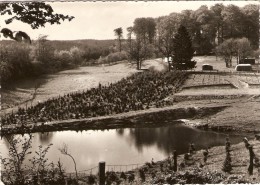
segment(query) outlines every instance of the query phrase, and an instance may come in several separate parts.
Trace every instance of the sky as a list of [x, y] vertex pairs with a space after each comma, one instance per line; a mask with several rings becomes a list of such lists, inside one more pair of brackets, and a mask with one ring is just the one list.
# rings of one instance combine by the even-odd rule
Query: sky
[[67, 21], [62, 22], [60, 25], [50, 25], [48, 24], [43, 28], [33, 30], [29, 25], [16, 21], [8, 25], [5, 25], [3, 16], [0, 18], [0, 27], [6, 27], [14, 31], [23, 31], [30, 35], [31, 39], [37, 39], [39, 35], [48, 35], [48, 39], [53, 40], [66, 40], [89, 39], [96, 39], [100, 40], [107, 39], [115, 39], [114, 28], [123, 27], [124, 36], [126, 39], [126, 28], [133, 25], [135, 18], [144, 17], [151, 17], [156, 18], [156, 17], [168, 15], [173, 12], [180, 12], [187, 9], [194, 10], [198, 9], [202, 5], [206, 5], [210, 7], [217, 3], [223, 3], [224, 5], [233, 4], [242, 7], [248, 4], [258, 4], [258, 1], [154, 1], [150, 2], [138, 1], [126, 2], [128, 1], [106, 2], [84, 2], [48, 2], [52, 7], [55, 13], [60, 13], [76, 17], [71, 22]]

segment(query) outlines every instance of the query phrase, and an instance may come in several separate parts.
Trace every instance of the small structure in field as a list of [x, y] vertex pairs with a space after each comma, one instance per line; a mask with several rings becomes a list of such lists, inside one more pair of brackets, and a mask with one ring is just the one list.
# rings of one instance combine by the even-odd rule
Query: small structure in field
[[252, 65], [250, 64], [238, 64], [235, 69], [237, 71], [252, 71]]
[[203, 64], [202, 66], [202, 70], [213, 70], [213, 66], [208, 64]]
[[255, 59], [250, 58], [252, 59], [248, 58], [245, 58], [247, 59], [241, 59], [239, 62], [239, 64], [249, 64], [254, 65], [255, 63]]

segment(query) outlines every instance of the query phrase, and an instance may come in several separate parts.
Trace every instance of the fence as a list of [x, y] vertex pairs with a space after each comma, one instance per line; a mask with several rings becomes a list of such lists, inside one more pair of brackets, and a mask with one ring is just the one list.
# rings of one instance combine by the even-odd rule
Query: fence
[[[105, 167], [105, 172], [111, 171], [116, 172], [125, 172], [127, 171], [134, 170], [146, 164], [144, 163], [138, 163], [134, 164], [125, 164], [117, 165], [119, 164], [115, 165], [111, 164], [105, 165], [106, 169]], [[85, 175], [83, 176], [87, 175], [91, 175], [94, 174], [92, 175], [98, 174], [99, 170], [99, 166], [97, 166], [84, 170], [78, 171], [78, 175], [80, 176]], [[68, 173], [68, 175], [73, 174], [75, 173]]]

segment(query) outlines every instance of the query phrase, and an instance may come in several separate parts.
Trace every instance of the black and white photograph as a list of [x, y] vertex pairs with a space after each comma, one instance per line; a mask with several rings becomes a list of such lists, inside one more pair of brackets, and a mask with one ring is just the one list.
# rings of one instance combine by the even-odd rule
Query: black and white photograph
[[260, 184], [260, 92], [259, 1], [57, 1], [0, 1], [0, 83], [1, 103], [0, 158], [1, 162], [0, 185], [121, 185], [206, 184]]

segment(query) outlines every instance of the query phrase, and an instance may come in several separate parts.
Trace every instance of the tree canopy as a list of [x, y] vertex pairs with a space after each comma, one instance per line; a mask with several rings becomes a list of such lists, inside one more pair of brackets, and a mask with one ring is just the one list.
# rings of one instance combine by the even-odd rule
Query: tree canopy
[[119, 50], [121, 53], [122, 48], [121, 47], [121, 40], [123, 36], [123, 31], [122, 27], [120, 27], [115, 29], [114, 30], [115, 36], [117, 37], [119, 44]]
[[[156, 31], [156, 24], [154, 19], [152, 18], [136, 18], [134, 22], [134, 23], [133, 27], [129, 27], [127, 28], [128, 34], [128, 43], [129, 47], [128, 51], [129, 55], [129, 58], [137, 62], [137, 69], [141, 69], [141, 64], [144, 60], [149, 58], [153, 56], [154, 50], [153, 44], [154, 42]], [[134, 34], [135, 38], [136, 39], [132, 39], [132, 34]]]

